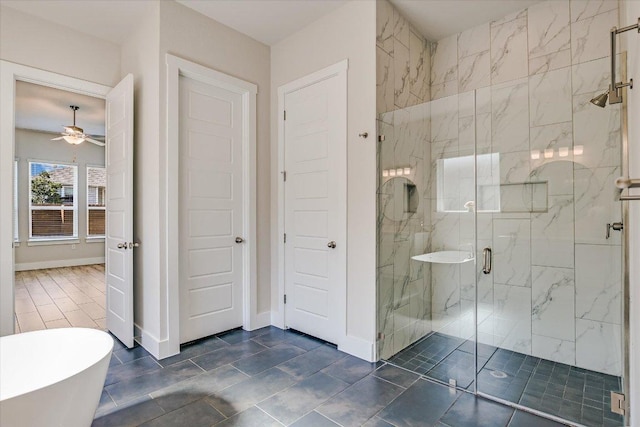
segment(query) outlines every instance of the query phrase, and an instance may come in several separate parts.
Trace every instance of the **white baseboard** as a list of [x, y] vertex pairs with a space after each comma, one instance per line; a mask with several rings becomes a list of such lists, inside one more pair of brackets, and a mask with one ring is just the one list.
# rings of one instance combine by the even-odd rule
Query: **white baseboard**
[[95, 257], [93, 258], [81, 258], [65, 260], [57, 260], [26, 263], [17, 263], [13, 266], [15, 271], [23, 271], [43, 269], [68, 267], [85, 265], [100, 264], [105, 263], [105, 257]]
[[272, 315], [270, 311], [266, 311], [268, 312], [258, 313], [254, 318], [252, 324], [248, 326], [247, 330], [254, 330], [262, 328], [271, 325], [271, 317]]
[[144, 330], [138, 325], [134, 324], [134, 340], [158, 360], [175, 355], [180, 351], [172, 351], [169, 346], [169, 340], [160, 340], [155, 337]]
[[270, 324], [281, 329], [285, 328], [284, 322], [284, 318], [280, 312], [274, 310], [270, 312]]
[[370, 362], [375, 362], [376, 360], [375, 343], [370, 342], [361, 338], [352, 336], [346, 336], [338, 346], [338, 350], [342, 351], [351, 355]]

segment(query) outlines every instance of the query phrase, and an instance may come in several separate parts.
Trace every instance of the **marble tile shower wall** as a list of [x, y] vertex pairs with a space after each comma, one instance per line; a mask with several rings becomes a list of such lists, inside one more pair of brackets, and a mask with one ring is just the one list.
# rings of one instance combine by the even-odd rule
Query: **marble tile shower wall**
[[377, 50], [377, 113], [379, 114], [420, 104], [430, 100], [431, 43], [426, 40], [387, 0], [376, 1], [377, 9], [377, 34], [376, 38]]
[[[430, 93], [430, 44], [387, 0], [377, 1], [377, 105], [379, 133], [385, 135], [385, 141], [379, 142], [378, 157], [379, 169], [387, 171], [385, 178], [379, 173], [378, 194], [378, 305], [379, 309], [378, 328], [384, 338], [379, 341], [379, 354], [386, 359], [431, 331], [431, 279], [428, 265], [411, 261], [411, 256], [425, 253], [428, 247], [428, 231], [431, 211], [426, 190], [429, 177], [425, 172], [430, 163], [429, 141], [430, 137], [429, 105]], [[406, 206], [410, 195], [412, 206]], [[394, 176], [389, 176], [391, 170]]]
[[[617, 0], [551, 0], [435, 42], [424, 42], [430, 49], [429, 102], [421, 106], [413, 97], [402, 98], [395, 59], [396, 33], [380, 23], [396, 22], [398, 13], [384, 1], [378, 11], [378, 110], [381, 133], [387, 135], [386, 143], [380, 143], [380, 168], [386, 167], [413, 156], [423, 184], [421, 210], [403, 222], [386, 221], [382, 208], [379, 220], [380, 254], [379, 263], [380, 305], [381, 357], [389, 357], [420, 332], [416, 326], [408, 333], [399, 333], [394, 321], [404, 328], [399, 302], [411, 308], [409, 284], [423, 279], [421, 306], [412, 309], [423, 314], [422, 331], [437, 330], [468, 339], [474, 333], [472, 312], [475, 296], [473, 264], [418, 266], [406, 261], [410, 254], [457, 248], [473, 238], [473, 216], [462, 212], [438, 212], [435, 180], [438, 159], [472, 155], [475, 141], [477, 154], [500, 153], [500, 212], [478, 212], [477, 250], [490, 245], [495, 256], [491, 275], [478, 274], [479, 341], [496, 346], [613, 375], [621, 375], [621, 248], [620, 232], [605, 240], [604, 224], [621, 220], [620, 204], [613, 199], [612, 181], [620, 174], [620, 107], [594, 108], [588, 100], [608, 87], [609, 29], [619, 24]], [[523, 183], [546, 182], [546, 210], [507, 209], [523, 198]], [[422, 114], [425, 130], [415, 129], [413, 118]], [[386, 197], [381, 176], [381, 208]], [[410, 243], [400, 244], [404, 236], [412, 236]]]

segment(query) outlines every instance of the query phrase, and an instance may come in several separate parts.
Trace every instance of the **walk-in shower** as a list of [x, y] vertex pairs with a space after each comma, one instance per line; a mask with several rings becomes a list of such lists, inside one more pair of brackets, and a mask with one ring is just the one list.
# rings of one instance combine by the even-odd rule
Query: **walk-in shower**
[[[612, 104], [601, 110], [590, 101], [604, 90], [612, 79], [606, 39], [610, 28], [618, 25], [617, 2], [604, 2], [600, 10], [587, 9], [586, 2], [550, 1], [437, 41], [426, 40], [410, 27], [403, 39], [401, 14], [388, 3], [378, 2], [378, 60], [378, 354], [382, 359], [440, 382], [553, 417], [588, 426], [622, 426], [625, 422], [622, 402], [625, 386], [625, 335], [628, 329], [624, 280], [624, 208], [613, 182], [627, 173], [623, 159], [624, 104]], [[626, 57], [619, 58], [621, 71]]]

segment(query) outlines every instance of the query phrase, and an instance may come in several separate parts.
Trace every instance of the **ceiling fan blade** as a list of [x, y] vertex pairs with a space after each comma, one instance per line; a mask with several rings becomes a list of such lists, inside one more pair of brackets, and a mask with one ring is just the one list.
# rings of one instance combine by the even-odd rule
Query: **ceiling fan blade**
[[101, 141], [87, 137], [86, 136], [85, 140], [99, 146], [104, 147], [105, 145], [105, 143]]
[[61, 140], [65, 137], [61, 136], [56, 138], [51, 139], [51, 141]]

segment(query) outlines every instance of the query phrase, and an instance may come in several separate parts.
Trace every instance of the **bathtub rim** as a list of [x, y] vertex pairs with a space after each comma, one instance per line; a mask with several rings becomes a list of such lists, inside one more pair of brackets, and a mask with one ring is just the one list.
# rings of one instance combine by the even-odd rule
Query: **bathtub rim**
[[[70, 327], [72, 328], [59, 328], [34, 331], [0, 337], [0, 374], [5, 368], [10, 370], [12, 366], [3, 366], [15, 360], [6, 360], [7, 342], [11, 344], [27, 341], [32, 345], [38, 341], [38, 336], [45, 335], [54, 337], [59, 336], [69, 337], [75, 335], [80, 339], [90, 337], [95, 339], [92, 356], [86, 363], [72, 365], [73, 369], [69, 370], [66, 375], [58, 374], [45, 380], [38, 378], [31, 387], [16, 387], [8, 386], [9, 380], [6, 375], [0, 375], [0, 402], [4, 402], [51, 386], [90, 369], [111, 355], [115, 344], [111, 335], [104, 331], [90, 328]], [[46, 352], [41, 360], [47, 360]], [[72, 351], [74, 348], [66, 348], [65, 351]], [[15, 359], [15, 355], [10, 355], [10, 359]]]

